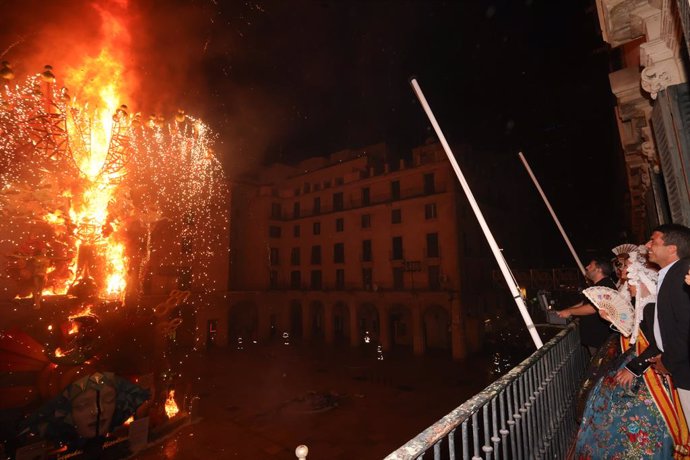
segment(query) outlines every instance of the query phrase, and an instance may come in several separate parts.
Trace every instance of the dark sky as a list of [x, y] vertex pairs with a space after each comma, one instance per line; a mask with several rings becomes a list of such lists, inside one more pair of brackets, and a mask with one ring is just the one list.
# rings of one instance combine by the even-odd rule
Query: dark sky
[[[312, 1], [130, 0], [133, 57], [129, 67], [140, 76], [136, 101], [127, 101], [138, 110], [171, 113], [179, 106], [205, 119], [219, 135], [218, 150], [230, 176], [267, 161], [294, 162], [304, 158], [385, 141], [397, 155], [408, 156], [411, 148], [424, 142], [433, 132], [408, 83], [409, 76], [416, 75], [451, 145], [470, 145], [480, 161], [490, 155], [515, 181], [494, 184], [511, 197], [511, 206], [525, 206], [524, 219], [511, 228], [531, 235], [525, 244], [541, 241], [547, 249], [544, 263], [573, 265], [568, 252], [516, 156], [523, 150], [579, 252], [611, 247], [624, 227], [622, 178], [624, 173], [613, 112], [614, 101], [608, 85], [610, 53], [601, 38], [593, 0], [347, 1]], [[7, 13], [0, 21], [0, 52], [22, 73], [39, 70], [29, 55], [51, 62], [59, 78], [60, 59], [78, 54], [71, 42], [90, 43], [97, 33], [88, 1], [70, 1], [70, 9], [60, 2], [0, 0], [0, 10]]]
[[[204, 63], [204, 72], [216, 100], [218, 114], [233, 100], [226, 97], [226, 88], [251, 89], [263, 105], [269, 99], [265, 120], [246, 132], [249, 156], [254, 138], [268, 136], [257, 155], [286, 162], [386, 140], [396, 153], [407, 156], [411, 147], [420, 144], [431, 134], [430, 126], [407, 82], [415, 74], [452, 145], [468, 144], [480, 155], [496, 155], [515, 178], [515, 183], [500, 184], [515, 205], [527, 208], [515, 231], [530, 232], [524, 244], [540, 244], [549, 248], [537, 263], [572, 265], [572, 258], [516, 157], [523, 150], [582, 258], [589, 250], [609, 251], [623, 227], [623, 173], [613, 110], [614, 102], [608, 83], [610, 54], [600, 35], [594, 1], [497, 1], [475, 0], [459, 2], [416, 1], [322, 2], [264, 2], [257, 8], [244, 4], [246, 22], [238, 24], [233, 32], [241, 35], [242, 54], [221, 54]], [[237, 16], [236, 12], [219, 6], [219, 16], [225, 19]], [[227, 31], [221, 20], [213, 34], [225, 35]], [[519, 241], [514, 235], [503, 235], [503, 239]]]

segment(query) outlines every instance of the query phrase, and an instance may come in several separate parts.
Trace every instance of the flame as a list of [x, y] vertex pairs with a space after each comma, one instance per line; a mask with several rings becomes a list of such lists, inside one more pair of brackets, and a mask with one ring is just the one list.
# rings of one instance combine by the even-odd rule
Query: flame
[[[122, 1], [111, 4], [110, 10], [103, 6], [94, 5], [102, 19], [101, 30], [102, 40], [99, 54], [95, 56], [86, 56], [79, 67], [66, 69], [65, 80], [67, 87], [75, 89], [83, 106], [80, 110], [73, 105], [66, 125], [70, 138], [81, 140], [80, 147], [72, 150], [73, 158], [86, 185], [79, 195], [72, 197], [69, 216], [76, 239], [75, 245], [77, 249], [86, 244], [96, 249], [97, 254], [105, 257], [105, 286], [99, 294], [109, 298], [119, 298], [124, 294], [126, 286], [126, 269], [125, 246], [114, 233], [104, 234], [104, 228], [108, 227], [109, 207], [117, 188], [117, 181], [123, 173], [105, 173], [106, 160], [113, 141], [114, 116], [124, 99], [131, 96], [125, 92], [126, 83], [124, 79], [126, 55], [130, 42], [130, 37], [124, 16], [117, 14], [117, 8], [126, 9], [127, 1]], [[76, 259], [70, 266], [72, 278], [67, 285], [73, 284], [79, 276], [84, 276], [78, 269]], [[65, 224], [60, 214], [51, 213], [43, 219], [55, 225]], [[86, 117], [90, 122], [86, 133], [79, 117]]]
[[165, 404], [165, 410], [166, 414], [169, 419], [174, 417], [179, 411], [179, 409], [176, 403], [174, 398], [175, 390], [170, 390], [167, 398]]
[[79, 327], [78, 323], [74, 322], [71, 326], [68, 332], [68, 335], [73, 335], [79, 332]]
[[64, 356], [64, 352], [58, 347], [57, 347], [54, 352], [54, 356], [59, 358]]
[[79, 317], [92, 315], [92, 306], [88, 305], [78, 312], [72, 315], [68, 316], [68, 319], [71, 321]]
[[124, 426], [128, 426], [134, 421], [134, 417], [132, 416], [131, 416], [124, 422]]

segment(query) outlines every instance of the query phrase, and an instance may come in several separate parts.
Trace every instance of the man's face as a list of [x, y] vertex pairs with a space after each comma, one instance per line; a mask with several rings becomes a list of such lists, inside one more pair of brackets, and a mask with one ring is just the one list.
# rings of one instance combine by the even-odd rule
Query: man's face
[[648, 250], [648, 257], [649, 261], [656, 263], [662, 268], [671, 263], [677, 259], [676, 249], [676, 245], [666, 245], [663, 239], [664, 234], [655, 230], [651, 235], [650, 239], [645, 246]]
[[600, 268], [595, 261], [591, 261], [585, 268], [586, 272], [586, 277], [592, 281], [596, 280], [601, 270]]
[[72, 401], [72, 419], [77, 432], [82, 438], [91, 438], [105, 434], [109, 431], [116, 404], [116, 392], [114, 388], [106, 385], [98, 393], [93, 389], [89, 389], [78, 396]]

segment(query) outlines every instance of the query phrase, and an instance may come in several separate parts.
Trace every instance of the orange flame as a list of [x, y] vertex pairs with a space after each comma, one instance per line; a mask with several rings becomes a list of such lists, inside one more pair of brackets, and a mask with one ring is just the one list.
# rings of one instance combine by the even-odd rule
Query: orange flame
[[[104, 229], [110, 225], [108, 208], [117, 190], [118, 173], [103, 173], [112, 140], [113, 117], [123, 101], [130, 97], [125, 91], [128, 86], [125, 80], [125, 64], [131, 40], [125, 17], [127, 2], [121, 0], [104, 6], [94, 5], [102, 19], [100, 53], [96, 56], [86, 56], [78, 66], [64, 70], [65, 83], [84, 105], [80, 108], [73, 107], [67, 120], [67, 127], [70, 137], [78, 140], [72, 151], [75, 162], [78, 166], [82, 176], [79, 180], [84, 184], [70, 201], [69, 220], [74, 227], [75, 245], [77, 250], [84, 245], [90, 245], [104, 261], [104, 286], [99, 294], [108, 298], [121, 298], [126, 288], [127, 263], [124, 245], [113, 232], [104, 233]], [[66, 217], [56, 212], [46, 214], [43, 219], [55, 227], [64, 226]], [[70, 267], [72, 278], [64, 287], [64, 291], [79, 277], [86, 274], [80, 273], [75, 259]], [[86, 132], [78, 122], [79, 117], [87, 117], [90, 121]]]
[[174, 417], [179, 411], [179, 409], [176, 403], [174, 398], [175, 390], [170, 390], [167, 398], [165, 404], [165, 410], [166, 414], [169, 419]]

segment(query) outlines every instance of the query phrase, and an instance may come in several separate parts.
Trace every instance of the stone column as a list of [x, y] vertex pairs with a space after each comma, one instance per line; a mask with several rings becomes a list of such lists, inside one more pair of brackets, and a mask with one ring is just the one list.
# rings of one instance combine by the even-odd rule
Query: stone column
[[332, 301], [329, 300], [324, 302], [324, 332], [325, 340], [326, 344], [331, 345], [334, 343], [334, 316], [333, 312], [334, 308], [334, 305]]
[[388, 315], [388, 306], [378, 306], [377, 308], [379, 319], [379, 341], [383, 348], [383, 351], [389, 351], [391, 348], [390, 327]]
[[414, 356], [424, 356], [426, 346], [424, 336], [423, 306], [419, 304], [412, 306], [411, 310], [412, 312], [412, 319], [413, 349]]
[[455, 293], [451, 302], [451, 329], [452, 351], [452, 357], [456, 360], [461, 360], [465, 358], [467, 354], [466, 343], [466, 336], [462, 319], [460, 299], [458, 297], [458, 293]]
[[347, 304], [349, 315], [349, 321], [350, 343], [351, 347], [356, 347], [360, 345], [360, 339], [358, 319], [358, 312], [357, 303], [351, 302]]

